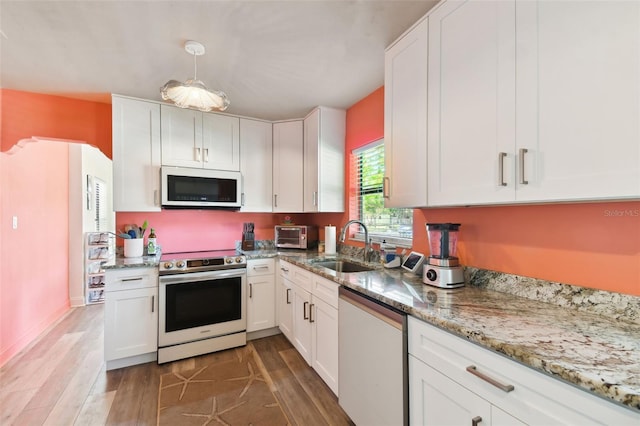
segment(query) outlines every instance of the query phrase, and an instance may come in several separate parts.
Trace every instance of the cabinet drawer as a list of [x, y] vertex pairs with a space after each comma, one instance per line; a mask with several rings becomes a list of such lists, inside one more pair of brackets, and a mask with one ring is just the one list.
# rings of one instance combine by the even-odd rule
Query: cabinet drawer
[[[638, 417], [636, 413], [532, 369], [491, 351], [413, 317], [408, 318], [408, 347], [409, 353], [441, 373], [503, 410], [528, 424], [637, 424]], [[495, 385], [488, 381], [495, 380]], [[514, 386], [511, 391], [507, 386]]]
[[339, 284], [325, 278], [313, 274], [313, 283], [312, 292], [313, 296], [318, 298], [322, 300], [332, 306], [336, 308], [338, 307], [338, 292]]
[[263, 259], [247, 260], [247, 276], [271, 275], [275, 273], [275, 260], [271, 258], [267, 259]]
[[281, 275], [286, 277], [293, 282], [310, 293], [312, 292], [312, 278], [314, 274], [302, 268], [285, 261], [281, 261]]
[[156, 268], [122, 268], [124, 269], [110, 270], [106, 270], [106, 279], [105, 290], [108, 292], [146, 288], [154, 288], [158, 286], [158, 272]]

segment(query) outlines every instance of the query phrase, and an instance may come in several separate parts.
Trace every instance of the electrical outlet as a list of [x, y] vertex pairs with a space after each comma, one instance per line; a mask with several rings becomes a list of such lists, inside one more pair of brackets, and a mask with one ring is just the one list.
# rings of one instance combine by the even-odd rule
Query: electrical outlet
[[12, 219], [12, 227], [13, 229], [17, 229], [18, 227], [18, 218], [17, 216], [13, 216]]

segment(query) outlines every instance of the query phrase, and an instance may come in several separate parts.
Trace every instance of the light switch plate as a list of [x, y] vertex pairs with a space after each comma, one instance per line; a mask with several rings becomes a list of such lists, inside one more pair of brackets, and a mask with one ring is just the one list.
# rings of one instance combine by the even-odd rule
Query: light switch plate
[[13, 216], [12, 219], [12, 227], [13, 229], [17, 229], [18, 227], [18, 218], [17, 216]]

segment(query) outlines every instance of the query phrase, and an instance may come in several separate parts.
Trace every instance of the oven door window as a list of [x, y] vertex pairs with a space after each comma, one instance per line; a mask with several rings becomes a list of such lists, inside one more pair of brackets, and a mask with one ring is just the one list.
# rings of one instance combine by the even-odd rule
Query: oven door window
[[169, 332], [222, 323], [241, 319], [242, 311], [241, 277], [232, 277], [177, 284], [167, 284], [166, 289], [166, 307], [165, 332]]

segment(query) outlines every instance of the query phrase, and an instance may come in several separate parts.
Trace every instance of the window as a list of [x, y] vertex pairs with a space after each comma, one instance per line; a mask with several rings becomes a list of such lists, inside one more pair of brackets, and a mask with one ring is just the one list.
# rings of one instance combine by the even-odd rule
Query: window
[[356, 207], [359, 219], [366, 224], [370, 235], [374, 241], [381, 241], [385, 239], [389, 242], [400, 244], [404, 243], [411, 244], [413, 225], [413, 209], [407, 208], [385, 208], [383, 194], [384, 160], [384, 141], [380, 140], [353, 151], [352, 157], [354, 161], [353, 175], [356, 180], [354, 187], [356, 188]]

